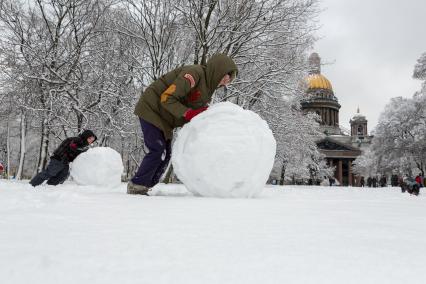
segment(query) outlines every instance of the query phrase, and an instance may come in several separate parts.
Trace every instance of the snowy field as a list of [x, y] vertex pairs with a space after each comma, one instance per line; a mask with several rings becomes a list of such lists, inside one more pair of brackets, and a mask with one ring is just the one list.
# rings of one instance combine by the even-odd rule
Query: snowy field
[[102, 189], [80, 186], [70, 183], [56, 187], [44, 186], [34, 189], [25, 184], [0, 180], [0, 283], [243, 283], [426, 283], [426, 192], [417, 197], [401, 193], [398, 188], [375, 189], [286, 186], [268, 186], [259, 199], [227, 199], [194, 197], [179, 185], [161, 185], [154, 190], [155, 197], [133, 196], [125, 194], [125, 183], [118, 189]]

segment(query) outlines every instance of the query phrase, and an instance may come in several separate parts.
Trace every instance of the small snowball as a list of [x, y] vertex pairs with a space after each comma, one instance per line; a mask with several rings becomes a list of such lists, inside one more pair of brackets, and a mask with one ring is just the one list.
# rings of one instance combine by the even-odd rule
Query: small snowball
[[121, 176], [124, 169], [121, 156], [118, 152], [111, 148], [107, 147], [95, 147], [79, 155], [73, 162], [71, 166], [71, 175], [76, 182], [81, 185], [90, 185], [101, 186], [110, 188], [118, 186], [121, 184]]

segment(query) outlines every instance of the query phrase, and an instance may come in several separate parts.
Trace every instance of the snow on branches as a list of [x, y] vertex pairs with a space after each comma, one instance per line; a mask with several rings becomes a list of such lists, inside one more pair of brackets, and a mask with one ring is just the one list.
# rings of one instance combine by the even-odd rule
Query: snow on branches
[[[308, 165], [316, 171], [320, 161], [313, 142], [316, 135], [314, 119], [299, 113], [296, 99], [299, 83], [306, 73], [306, 53], [315, 40], [315, 19], [319, 10], [317, 0], [250, 0], [246, 1], [218, 0], [201, 1], [191, 0], [60, 0], [43, 1], [39, 0], [6, 0], [0, 2], [0, 28], [4, 36], [0, 40], [2, 94], [7, 94], [14, 103], [9, 121], [19, 121], [15, 127], [11, 152], [14, 169], [26, 167], [26, 176], [30, 176], [35, 169], [42, 170], [51, 151], [65, 137], [74, 135], [86, 127], [97, 132], [100, 145], [113, 147], [121, 153], [128, 173], [133, 170], [144, 153], [137, 120], [133, 113], [133, 108], [142, 91], [155, 79], [170, 70], [184, 64], [204, 64], [212, 54], [219, 52], [226, 53], [235, 59], [240, 71], [237, 79], [229, 89], [216, 94], [214, 101], [230, 101], [260, 114], [271, 126], [281, 146], [277, 158], [305, 167], [298, 175], [305, 176]], [[302, 152], [307, 159], [302, 163], [297, 163]], [[21, 144], [27, 138], [32, 143]], [[7, 125], [1, 121], [2, 129]]]

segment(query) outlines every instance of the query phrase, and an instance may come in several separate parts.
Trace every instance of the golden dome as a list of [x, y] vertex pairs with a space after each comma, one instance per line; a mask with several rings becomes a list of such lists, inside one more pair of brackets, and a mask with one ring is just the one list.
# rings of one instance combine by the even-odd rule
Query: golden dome
[[332, 91], [332, 86], [329, 80], [324, 76], [320, 74], [312, 74], [308, 76], [306, 80], [307, 82], [308, 89], [326, 89]]

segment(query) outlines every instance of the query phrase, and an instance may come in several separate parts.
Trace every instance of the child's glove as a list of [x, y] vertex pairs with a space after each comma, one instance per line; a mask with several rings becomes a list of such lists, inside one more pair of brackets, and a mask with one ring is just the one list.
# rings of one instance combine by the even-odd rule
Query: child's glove
[[78, 145], [76, 143], [72, 142], [71, 144], [70, 142], [70, 147], [72, 150], [76, 150], [78, 147]]
[[185, 112], [184, 117], [186, 121], [191, 121], [191, 119], [195, 117], [195, 116], [204, 111], [207, 110], [208, 107], [206, 106], [207, 107], [203, 107], [193, 110], [195, 109], [189, 109]]

